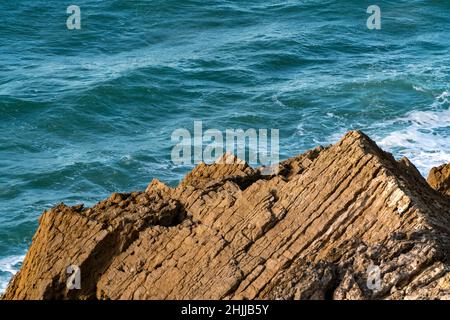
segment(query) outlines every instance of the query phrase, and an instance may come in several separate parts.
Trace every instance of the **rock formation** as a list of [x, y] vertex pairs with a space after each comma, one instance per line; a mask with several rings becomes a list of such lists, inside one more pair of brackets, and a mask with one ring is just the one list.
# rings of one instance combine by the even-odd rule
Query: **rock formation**
[[[59, 205], [43, 213], [40, 224], [21, 269], [11, 281], [2, 299], [446, 299], [450, 298], [450, 199], [431, 188], [407, 158], [397, 161], [361, 132], [353, 131], [333, 146], [315, 149], [281, 163], [279, 173], [268, 176], [240, 161], [199, 165], [174, 189], [154, 179], [144, 192], [116, 194], [92, 207]], [[78, 265], [81, 271], [81, 289], [69, 290], [66, 285], [69, 265]]]
[[442, 193], [442, 194], [450, 196], [450, 163], [446, 164], [445, 164], [438, 167], [432, 168], [427, 179], [429, 184], [435, 189]]

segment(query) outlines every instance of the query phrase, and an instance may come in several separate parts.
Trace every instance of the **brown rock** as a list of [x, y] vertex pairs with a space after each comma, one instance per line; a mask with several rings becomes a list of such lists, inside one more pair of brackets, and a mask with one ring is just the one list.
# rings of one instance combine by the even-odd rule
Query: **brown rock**
[[431, 169], [427, 179], [428, 183], [436, 190], [442, 193], [443, 194], [450, 196], [450, 163], [448, 163]]
[[[12, 280], [3, 299], [335, 299], [450, 299], [450, 199], [434, 192], [407, 159], [397, 161], [362, 133], [353, 131], [345, 135], [341, 141], [327, 148], [318, 148], [281, 163], [279, 173], [267, 177], [240, 161], [223, 161], [210, 165], [200, 164], [173, 190], [155, 179], [144, 193], [120, 194], [98, 204], [91, 209], [75, 208], [60, 205], [44, 213], [21, 270]], [[74, 264], [81, 268], [81, 290], [68, 290], [66, 268]]]

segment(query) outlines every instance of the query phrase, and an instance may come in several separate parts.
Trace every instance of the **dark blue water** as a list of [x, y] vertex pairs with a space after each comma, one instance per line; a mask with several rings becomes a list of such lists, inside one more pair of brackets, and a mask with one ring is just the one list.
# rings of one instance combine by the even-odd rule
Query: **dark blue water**
[[[60, 202], [93, 204], [113, 192], [142, 189], [154, 177], [174, 186], [191, 167], [174, 165], [169, 157], [172, 148], [171, 133], [178, 128], [193, 129], [193, 120], [202, 120], [204, 128], [279, 128], [281, 158], [295, 155], [317, 145], [334, 142], [349, 129], [362, 129], [397, 157], [408, 156], [424, 174], [434, 165], [450, 161], [450, 36], [450, 1], [376, 1], [381, 8], [382, 30], [368, 30], [366, 9], [373, 1], [280, 1], [234, 1], [150, 0], [146, 1], [78, 0], [73, 2], [32, 0], [0, 1], [0, 292], [19, 266], [37, 226], [37, 219], [42, 211]], [[81, 7], [81, 30], [68, 30], [66, 9], [71, 3]]]

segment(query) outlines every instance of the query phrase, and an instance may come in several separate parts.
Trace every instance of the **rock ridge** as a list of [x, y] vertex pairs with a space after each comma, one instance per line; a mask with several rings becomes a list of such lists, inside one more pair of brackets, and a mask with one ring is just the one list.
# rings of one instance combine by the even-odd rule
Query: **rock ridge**
[[[335, 145], [314, 149], [280, 163], [278, 173], [268, 176], [262, 174], [263, 168], [253, 168], [231, 155], [225, 155], [222, 160], [210, 165], [200, 164], [183, 179], [177, 187], [171, 188], [154, 178], [144, 192], [118, 193], [90, 208], [79, 206], [71, 207], [61, 204], [43, 213], [36, 233], [21, 269], [11, 281], [2, 299], [450, 299], [450, 197], [446, 196], [445, 170], [436, 169], [429, 185], [408, 159], [395, 160], [392, 155], [382, 150], [362, 132], [350, 131]], [[66, 285], [68, 277], [67, 267], [71, 265], [79, 266], [81, 273], [81, 290], [69, 290]]]

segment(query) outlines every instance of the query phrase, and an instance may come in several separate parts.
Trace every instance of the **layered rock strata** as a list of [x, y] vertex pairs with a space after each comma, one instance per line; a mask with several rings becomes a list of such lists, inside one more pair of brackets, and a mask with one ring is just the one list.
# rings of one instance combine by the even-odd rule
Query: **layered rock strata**
[[[335, 145], [325, 148], [320, 147], [280, 163], [279, 173], [268, 176], [240, 161], [197, 166], [176, 188], [171, 188], [154, 179], [144, 192], [116, 194], [92, 207], [58, 205], [41, 216], [39, 226], [22, 267], [8, 287], [2, 299], [450, 299], [450, 198], [442, 194], [441, 185], [431, 183], [440, 191], [433, 190], [407, 158], [397, 161], [361, 132], [353, 131], [348, 133]], [[81, 271], [81, 289], [68, 290], [67, 284], [69, 265], [77, 265]]]

